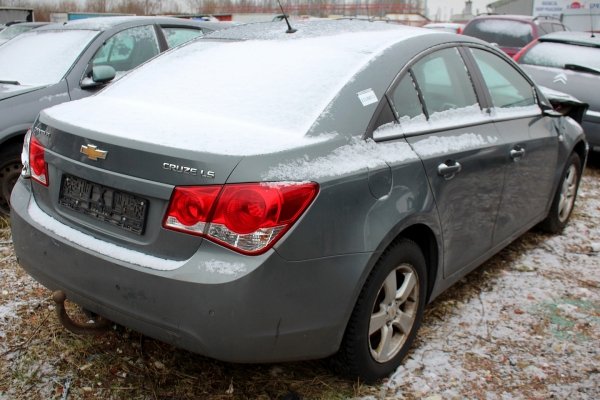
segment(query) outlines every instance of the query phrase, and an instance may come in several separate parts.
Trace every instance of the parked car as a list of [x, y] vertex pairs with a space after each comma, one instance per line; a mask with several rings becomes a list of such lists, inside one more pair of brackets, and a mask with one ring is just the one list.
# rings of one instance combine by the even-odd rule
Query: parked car
[[8, 214], [10, 192], [20, 173], [21, 167], [20, 153], [25, 133], [31, 126], [40, 110], [53, 105], [85, 97], [95, 93], [109, 82], [167, 49], [217, 29], [220, 24], [160, 17], [105, 17], [69, 22], [58, 25], [49, 25], [21, 35], [0, 47], [0, 214]]
[[247, 25], [220, 31], [176, 49], [138, 69], [95, 96], [43, 110], [24, 144], [24, 173], [13, 190], [11, 223], [15, 252], [22, 267], [54, 293], [62, 323], [71, 330], [94, 329], [99, 325], [76, 327], [63, 308], [65, 296], [94, 314], [191, 351], [229, 362], [275, 362], [326, 357], [333, 354], [343, 372], [370, 382], [391, 373], [406, 355], [420, 325], [426, 304], [535, 224], [557, 233], [568, 223], [587, 152], [583, 131], [577, 122], [554, 111], [530, 78], [507, 55], [475, 38], [397, 25], [340, 20], [296, 22], [296, 33], [288, 34], [285, 22]]
[[0, 32], [0, 45], [17, 36], [23, 33], [39, 28], [48, 24], [44, 22], [23, 22], [25, 23], [20, 23], [12, 25], [8, 27]]
[[600, 90], [600, 37], [585, 32], [559, 32], [543, 36], [532, 43], [515, 56], [515, 60], [519, 62], [524, 70], [540, 85], [567, 93], [589, 104], [589, 108], [583, 119], [582, 124], [588, 141], [591, 146], [600, 146], [600, 98], [598, 94]]
[[472, 36], [497, 45], [510, 56], [513, 56], [526, 45], [533, 40], [544, 34], [566, 30], [565, 26], [557, 19], [546, 17], [535, 17], [519, 15], [483, 15], [475, 17], [467, 23], [463, 31], [465, 35]]
[[438, 30], [440, 30], [445, 32], [452, 33], [461, 34], [464, 28], [465, 24], [457, 23], [430, 23], [425, 25], [424, 24], [423, 28]]

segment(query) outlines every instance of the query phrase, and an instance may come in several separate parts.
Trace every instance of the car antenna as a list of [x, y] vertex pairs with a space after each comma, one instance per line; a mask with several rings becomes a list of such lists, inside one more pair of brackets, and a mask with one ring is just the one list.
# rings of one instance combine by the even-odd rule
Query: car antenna
[[284, 10], [280, 1], [281, 0], [277, 0], [278, 3], [282, 12], [284, 18], [288, 27], [288, 28], [286, 31], [287, 34], [295, 33], [297, 30], [291, 27], [291, 26], [289, 22], [288, 17]]
[[591, 38], [595, 38], [596, 37], [594, 33], [594, 21], [591, 7], [589, 8], [590, 22], [591, 34]]

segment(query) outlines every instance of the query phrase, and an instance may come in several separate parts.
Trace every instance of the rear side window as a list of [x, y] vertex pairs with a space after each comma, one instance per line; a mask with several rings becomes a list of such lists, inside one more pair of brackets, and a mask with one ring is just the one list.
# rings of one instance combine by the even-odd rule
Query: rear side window
[[482, 74], [491, 96], [494, 107], [502, 109], [509, 109], [519, 107], [535, 106], [537, 104], [533, 88], [529, 82], [512, 66], [504, 60], [498, 56], [489, 52], [477, 49], [470, 49]]
[[411, 75], [407, 73], [401, 80], [393, 92], [392, 96], [392, 100], [396, 113], [397, 118], [401, 122], [410, 120], [414, 118], [420, 118], [425, 121], [425, 117], [421, 103]]
[[400, 134], [412, 134], [430, 130], [445, 129], [452, 126], [480, 123], [489, 117], [482, 112], [470, 76], [459, 52], [456, 48], [447, 48], [428, 55], [419, 60], [402, 78], [392, 92], [390, 97], [398, 122], [394, 127], [386, 127], [374, 132], [374, 139], [383, 138]]
[[412, 69], [425, 104], [426, 111], [430, 119], [437, 113], [455, 109], [459, 109], [479, 104], [473, 86], [461, 56], [456, 48], [450, 48], [435, 52], [425, 57], [414, 65]]
[[529, 23], [517, 21], [501, 19], [482, 19], [471, 22], [467, 25], [463, 33], [466, 35], [473, 36], [491, 43], [495, 43], [502, 47], [523, 47], [533, 39], [533, 32], [532, 27]]
[[203, 36], [203, 31], [199, 29], [195, 29], [179, 27], [164, 27], [162, 29], [166, 39], [169, 48], [175, 47], [198, 37]]

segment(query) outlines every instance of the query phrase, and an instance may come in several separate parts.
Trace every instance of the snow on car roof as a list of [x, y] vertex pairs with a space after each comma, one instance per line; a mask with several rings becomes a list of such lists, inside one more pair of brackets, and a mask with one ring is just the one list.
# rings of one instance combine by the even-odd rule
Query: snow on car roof
[[[409, 28], [380, 28], [367, 30], [334, 32], [329, 24], [318, 24], [319, 35], [308, 35], [292, 40], [252, 40], [236, 42], [201, 40], [172, 51], [126, 76], [96, 96], [48, 109], [45, 114], [58, 123], [79, 127], [105, 135], [124, 137], [130, 140], [198, 151], [231, 155], [250, 155], [277, 152], [327, 139], [305, 136], [308, 130], [340, 91], [354, 76], [390, 46], [409, 37], [431, 34], [428, 30]], [[268, 29], [263, 36], [270, 38], [274, 33]], [[343, 21], [343, 25], [357, 22]]]
[[160, 20], [174, 20], [178, 21], [178, 19], [163, 17], [141, 16], [113, 16], [109, 17], [95, 17], [69, 21], [62, 23], [52, 24], [45, 27], [39, 28], [39, 30], [67, 29], [88, 30], [98, 30], [100, 31], [109, 29], [122, 24], [140, 20], [148, 20], [148, 23], [154, 23]]

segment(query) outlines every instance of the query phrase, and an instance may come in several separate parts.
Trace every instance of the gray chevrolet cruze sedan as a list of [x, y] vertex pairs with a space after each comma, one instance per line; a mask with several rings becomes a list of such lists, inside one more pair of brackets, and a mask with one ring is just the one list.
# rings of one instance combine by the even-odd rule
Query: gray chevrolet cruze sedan
[[[314, 21], [297, 24], [295, 33], [286, 33], [285, 22], [237, 27], [177, 48], [130, 74], [95, 96], [42, 111], [24, 145], [25, 169], [12, 194], [11, 222], [16, 253], [23, 268], [54, 292], [60, 307], [65, 296], [93, 313], [156, 338], [217, 359], [235, 362], [270, 362], [333, 357], [344, 373], [373, 382], [396, 369], [414, 340], [427, 303], [524, 232], [538, 224], [555, 233], [564, 227], [572, 210], [588, 147], [578, 122], [553, 110], [544, 96], [518, 66], [498, 50], [474, 38], [393, 25], [353, 21]], [[66, 327], [73, 323], [62, 314]]]

